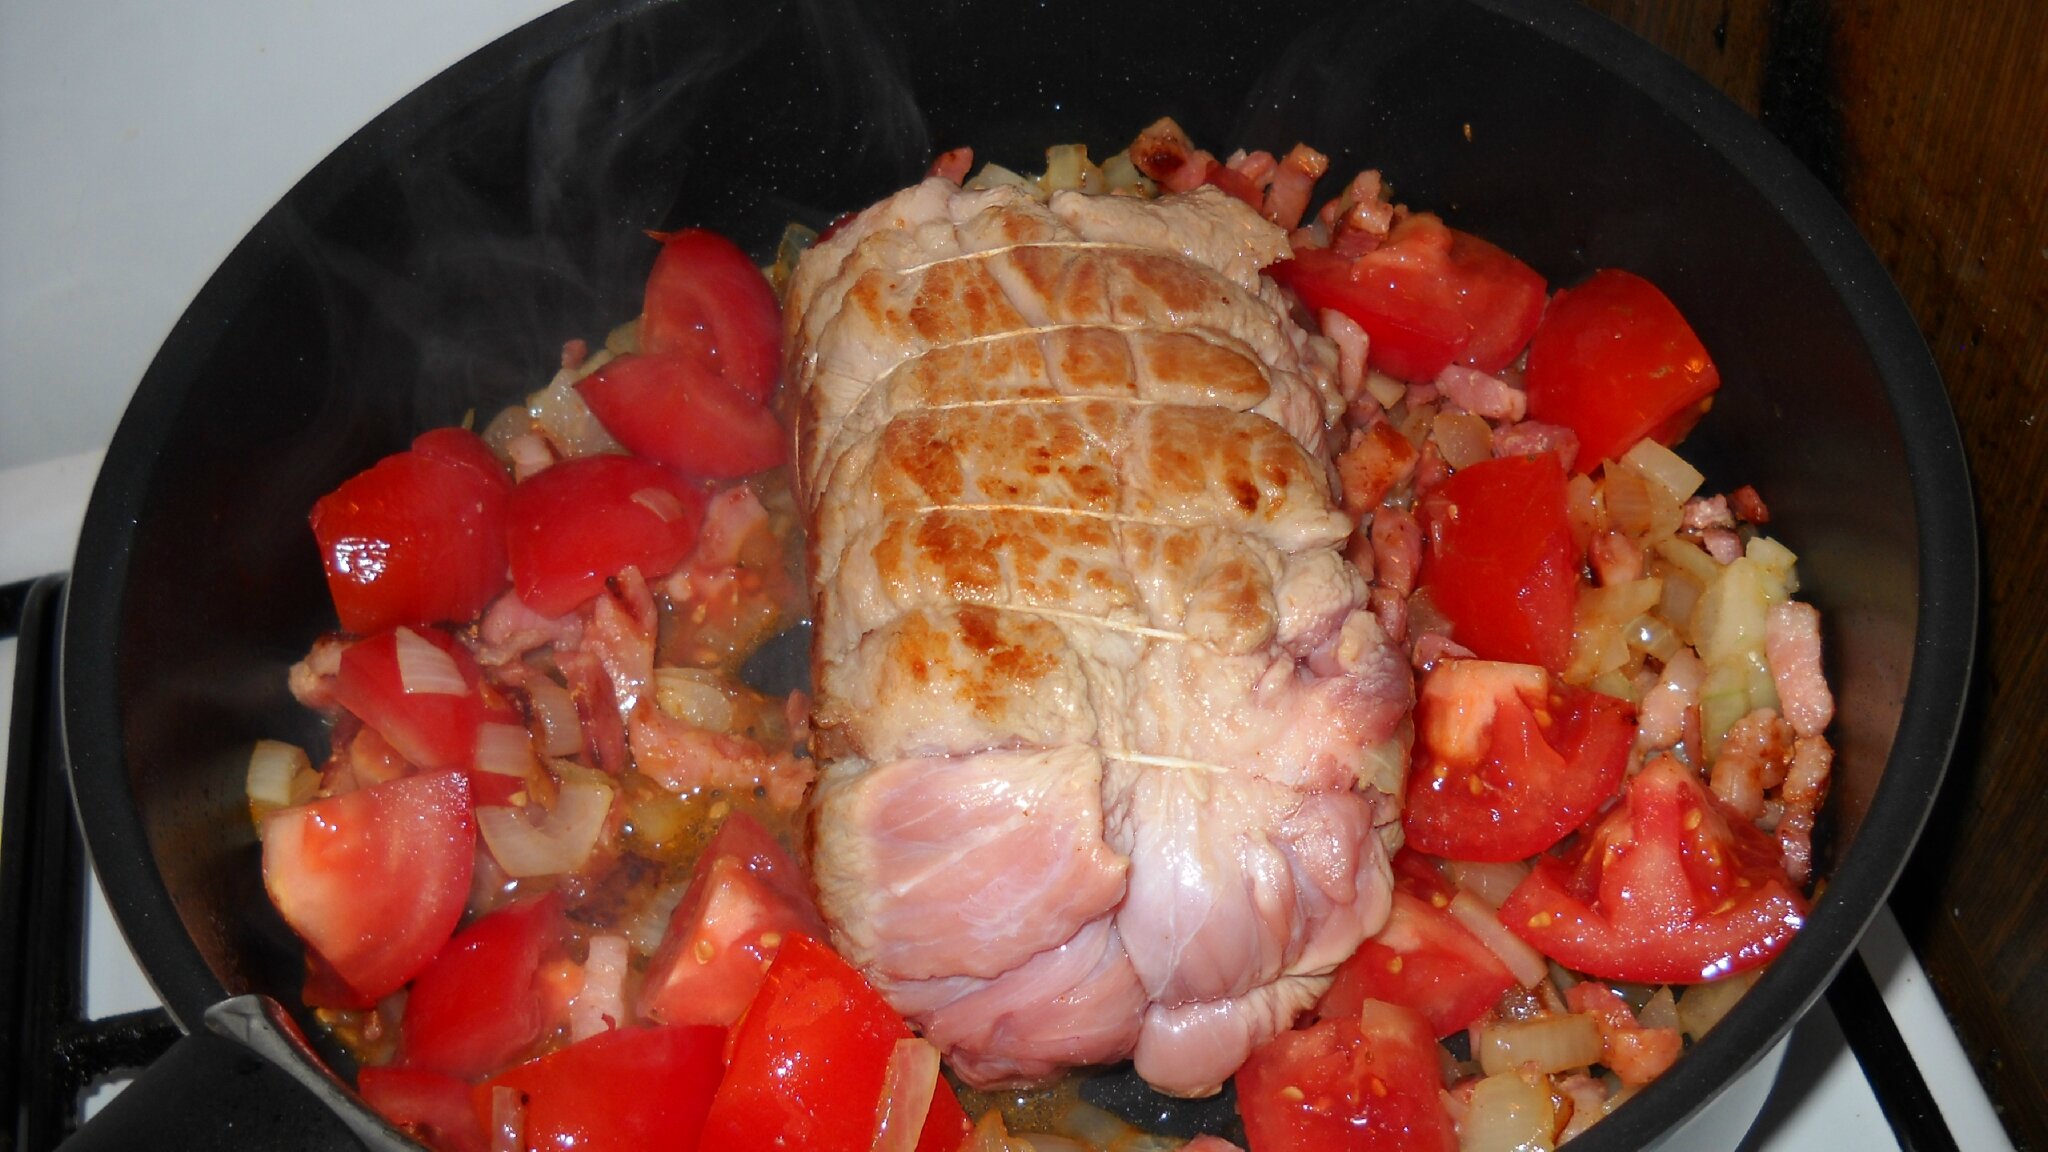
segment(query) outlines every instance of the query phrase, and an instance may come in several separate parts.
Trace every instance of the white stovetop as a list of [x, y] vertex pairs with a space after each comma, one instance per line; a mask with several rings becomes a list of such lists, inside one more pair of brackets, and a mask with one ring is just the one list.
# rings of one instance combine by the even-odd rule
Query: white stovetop
[[[165, 4], [151, 0], [16, 0], [0, 5], [0, 249], [0, 584], [67, 568], [99, 458], [132, 389], [179, 313], [238, 239], [305, 171], [367, 120], [443, 67], [556, 4], [557, 0], [215, 0], [202, 4]], [[1861, 948], [1961, 1147], [1977, 1150], [2010, 1147], [1911, 953], [1887, 911]], [[1897, 1144], [1824, 1004], [1795, 1032], [1791, 1059], [1822, 1071], [1767, 1111], [1780, 1120], [1762, 1147], [1770, 1152], [1819, 1147], [1895, 1149]], [[94, 887], [88, 938], [87, 1007], [96, 1018], [157, 1003]], [[15, 641], [0, 642], [0, 686], [12, 684]], [[0, 734], [12, 693], [0, 690]]]

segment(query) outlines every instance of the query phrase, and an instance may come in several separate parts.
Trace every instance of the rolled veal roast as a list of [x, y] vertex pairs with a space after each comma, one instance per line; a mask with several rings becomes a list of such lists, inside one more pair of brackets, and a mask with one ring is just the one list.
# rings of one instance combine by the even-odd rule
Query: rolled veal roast
[[1059, 193], [1043, 204], [1012, 187], [972, 192], [934, 177], [866, 210], [808, 252], [792, 279], [785, 322], [798, 409], [797, 481], [809, 538], [814, 617], [815, 751], [823, 767], [811, 825], [815, 881], [837, 944], [975, 1085], [1029, 1083], [1069, 1066], [1131, 1059], [1154, 1086], [1186, 1096], [1210, 1092], [1326, 988], [1330, 971], [1386, 918], [1412, 687], [1408, 666], [1369, 611], [1367, 582], [1341, 551], [1353, 527], [1333, 503], [1326, 437], [1342, 409], [1333, 348], [1297, 325], [1261, 269], [1289, 252], [1283, 232], [1214, 188], [1158, 200]]

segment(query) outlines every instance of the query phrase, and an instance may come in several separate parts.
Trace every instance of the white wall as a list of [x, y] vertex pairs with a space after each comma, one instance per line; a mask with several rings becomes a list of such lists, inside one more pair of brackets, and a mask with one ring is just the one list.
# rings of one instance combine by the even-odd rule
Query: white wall
[[75, 454], [106, 444], [136, 383], [185, 305], [247, 229], [326, 153], [393, 101], [471, 51], [558, 4], [554, 0], [0, 0], [0, 469]]

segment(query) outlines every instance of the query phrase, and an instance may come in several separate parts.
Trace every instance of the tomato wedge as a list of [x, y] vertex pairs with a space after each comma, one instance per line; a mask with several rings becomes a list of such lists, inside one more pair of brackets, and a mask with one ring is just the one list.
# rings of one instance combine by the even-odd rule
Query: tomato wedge
[[552, 892], [494, 911], [458, 933], [412, 984], [405, 1003], [397, 1062], [408, 1067], [437, 1071], [465, 1079], [480, 1077], [515, 1058], [540, 1036], [543, 1020], [540, 994], [535, 982], [544, 954], [556, 945], [564, 930], [561, 895]]
[[474, 433], [446, 427], [419, 436], [408, 451], [389, 456], [346, 481], [314, 504], [310, 519], [340, 623], [345, 630], [366, 635], [396, 626], [467, 620], [478, 614], [506, 585], [503, 515], [511, 478]]
[[[784, 940], [756, 999], [734, 1032], [727, 1072], [705, 1125], [703, 1147], [732, 1152], [794, 1148], [868, 1148], [876, 1130], [882, 1093], [895, 1043], [911, 1034], [903, 1020], [859, 974], [827, 946], [801, 934]], [[920, 1146], [948, 1147], [949, 1130], [933, 1136], [933, 1128], [964, 1130], [964, 1114], [942, 1102], [952, 1091], [941, 1078], [921, 1133]]]
[[575, 1149], [581, 1152], [641, 1152], [646, 1149], [696, 1149], [723, 1066], [724, 1029], [697, 1026], [612, 1029], [503, 1072], [474, 1088], [471, 1102], [478, 1120], [489, 1130], [494, 1088], [517, 1090], [523, 1103], [523, 1147], [534, 1149]]
[[1276, 281], [1294, 290], [1311, 309], [1337, 309], [1358, 323], [1369, 334], [1368, 364], [1405, 381], [1431, 381], [1451, 363], [1461, 363], [1491, 374], [1511, 363], [1536, 329], [1544, 310], [1546, 285], [1542, 277], [1507, 252], [1477, 237], [1449, 228], [1434, 214], [1414, 213], [1396, 222], [1383, 245], [1353, 260], [1329, 249], [1302, 249], [1268, 271]]
[[401, 628], [351, 643], [342, 653], [334, 690], [336, 701], [371, 728], [408, 762], [426, 769], [468, 768], [474, 759], [483, 706], [478, 691], [480, 672], [468, 650], [439, 628]]
[[365, 1004], [373, 1003], [417, 975], [447, 942], [461, 916], [470, 885], [475, 839], [466, 779], [460, 772], [448, 771], [411, 776], [281, 810], [266, 817], [260, 829], [265, 888], [285, 920]]
[[1422, 678], [1416, 709], [1416, 738], [1403, 823], [1407, 841], [1420, 851], [1459, 860], [1512, 862], [1540, 853], [1586, 822], [1620, 787], [1636, 732], [1631, 707], [1620, 699], [1561, 683], [1539, 666], [1457, 659], [1441, 661]]
[[1427, 539], [1421, 580], [1436, 607], [1452, 622], [1454, 639], [1482, 658], [1541, 666], [1561, 674], [1569, 660], [1579, 586], [1580, 557], [1567, 520], [1565, 471], [1555, 454], [1489, 459], [1462, 468], [1422, 499], [1421, 514]]
[[616, 358], [576, 385], [598, 420], [629, 450], [686, 475], [708, 478], [739, 478], [772, 468], [787, 459], [787, 435], [773, 414], [761, 403], [715, 372], [705, 361], [679, 355], [641, 355]]
[[1575, 469], [1589, 474], [1604, 461], [1617, 459], [1644, 436], [1669, 445], [1680, 439], [1707, 408], [1719, 384], [1719, 372], [1694, 331], [1668, 297], [1647, 280], [1623, 270], [1605, 268], [1580, 285], [1557, 294], [1531, 340], [1525, 378], [1530, 418], [1572, 428], [1580, 439]]
[[1282, 1033], [1253, 1052], [1235, 1079], [1249, 1152], [1453, 1152], [1458, 1146], [1456, 1131], [1440, 1100], [1437, 1049], [1425, 1018], [1405, 1007], [1366, 999], [1356, 1020], [1325, 1020], [1310, 1027]]
[[358, 1071], [358, 1093], [387, 1121], [442, 1152], [485, 1152], [488, 1142], [471, 1104], [471, 1084], [450, 1075], [417, 1069], [366, 1065]]
[[688, 361], [708, 365], [727, 383], [758, 404], [765, 404], [775, 390], [780, 375], [781, 329], [779, 306], [772, 287], [746, 254], [729, 239], [708, 230], [687, 229], [656, 236], [663, 242], [646, 287], [639, 348], [647, 355], [677, 355]]
[[753, 999], [782, 941], [800, 934], [822, 938], [825, 929], [797, 863], [755, 818], [737, 811], [721, 825], [699, 859], [691, 883], [647, 969], [637, 1009], [642, 1016], [665, 1023], [702, 1023], [729, 1026], [736, 1022]]
[[1489, 949], [1442, 908], [1397, 887], [1387, 924], [1341, 965], [1317, 1009], [1318, 1019], [1355, 1019], [1367, 999], [1396, 1003], [1424, 1015], [1436, 1039], [1461, 1031], [1491, 1008], [1516, 981], [1511, 973]]
[[1552, 959], [1594, 977], [1647, 983], [1708, 981], [1756, 967], [1776, 955], [1803, 924], [1806, 908], [1786, 875], [1777, 843], [1717, 802], [1689, 769], [1667, 756], [1648, 765], [1630, 780], [1621, 803], [1562, 856], [1543, 857], [1503, 904], [1500, 917], [1508, 927]]
[[674, 569], [695, 545], [707, 500], [704, 492], [683, 483], [652, 461], [613, 455], [597, 455], [562, 461], [525, 480], [514, 489], [508, 508], [508, 547], [514, 589], [523, 604], [545, 617], [563, 616], [597, 594], [609, 578], [633, 566], [651, 581]]

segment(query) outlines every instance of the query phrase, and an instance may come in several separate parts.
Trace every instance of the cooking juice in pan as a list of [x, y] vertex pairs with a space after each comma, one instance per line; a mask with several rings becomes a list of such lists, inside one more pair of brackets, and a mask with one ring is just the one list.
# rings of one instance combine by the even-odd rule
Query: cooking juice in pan
[[[1656, 1076], [1720, 1018], [1799, 926], [1831, 756], [1817, 622], [1757, 492], [1700, 495], [1702, 476], [1669, 449], [1709, 407], [1719, 380], [1708, 352], [1656, 286], [1616, 268], [1556, 291], [1508, 252], [1393, 203], [1371, 171], [1308, 213], [1327, 162], [1310, 148], [1213, 158], [1163, 120], [1101, 166], [1065, 146], [1032, 178], [948, 152], [927, 179], [809, 244], [795, 233], [767, 278], [727, 240], [695, 229], [662, 236], [642, 315], [593, 349], [571, 340], [553, 381], [479, 430], [434, 429], [324, 497], [311, 513], [341, 625], [292, 670], [294, 693], [334, 719], [327, 760], [266, 741], [249, 767], [268, 891], [309, 948], [305, 998], [361, 1060], [360, 1090], [383, 1114], [436, 1147], [1013, 1148], [1032, 1130], [1092, 1147], [1170, 1146], [1081, 1101], [1068, 1069], [1125, 1060], [1161, 1091], [1197, 1097], [1234, 1081], [1240, 1139], [1253, 1149], [1513, 1146], [1569, 1138]], [[814, 621], [813, 685], [790, 686], [804, 620]]]

